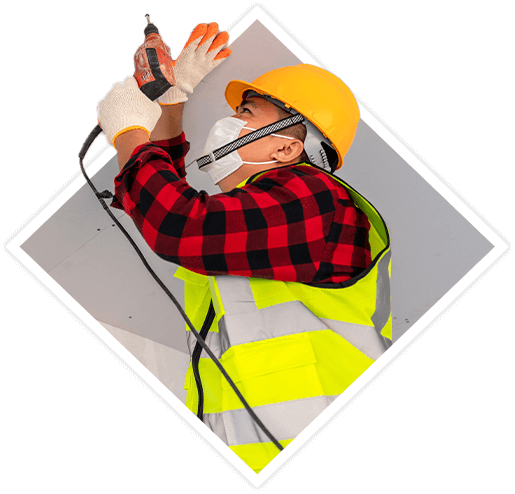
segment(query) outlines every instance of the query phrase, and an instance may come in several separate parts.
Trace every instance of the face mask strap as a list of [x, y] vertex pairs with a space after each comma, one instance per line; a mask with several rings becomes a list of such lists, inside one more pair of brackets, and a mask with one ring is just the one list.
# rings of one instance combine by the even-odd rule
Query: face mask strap
[[[292, 140], [296, 139], [294, 137], [286, 136], [281, 135], [272, 133], [273, 134], [269, 134], [269, 135], [277, 137], [287, 139]], [[243, 129], [255, 131], [259, 129], [256, 129], [248, 127], [243, 127]]]
[[243, 146], [255, 141], [256, 140], [297, 124], [302, 122], [306, 119], [300, 114], [296, 114], [296, 115], [280, 120], [237, 139], [228, 144], [224, 145], [208, 155], [203, 156], [191, 163], [197, 162], [199, 169], [227, 155]]

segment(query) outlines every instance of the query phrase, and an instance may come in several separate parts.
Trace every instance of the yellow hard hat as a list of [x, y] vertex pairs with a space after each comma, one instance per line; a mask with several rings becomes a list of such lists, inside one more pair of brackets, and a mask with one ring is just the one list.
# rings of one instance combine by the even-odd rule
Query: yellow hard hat
[[284, 67], [267, 72], [250, 83], [239, 80], [230, 81], [225, 92], [225, 97], [228, 103], [234, 111], [241, 104], [245, 91], [252, 90], [260, 94], [268, 95], [292, 108], [301, 114], [316, 126], [331, 143], [338, 155], [338, 162], [336, 170], [342, 167], [344, 157], [352, 144], [360, 117], [358, 105], [354, 96], [350, 90], [340, 79], [324, 69], [308, 64]]

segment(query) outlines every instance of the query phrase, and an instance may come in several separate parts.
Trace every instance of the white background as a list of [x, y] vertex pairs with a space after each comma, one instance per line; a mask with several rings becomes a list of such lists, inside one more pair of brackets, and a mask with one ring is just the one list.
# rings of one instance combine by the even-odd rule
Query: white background
[[[305, 15], [261, 6], [322, 65], [343, 77], [362, 104], [494, 230], [507, 241], [507, 161], [499, 159], [495, 151], [503, 147], [503, 131], [489, 111], [502, 109], [505, 95], [497, 89], [493, 51], [483, 51], [485, 40], [469, 20], [426, 12], [406, 24], [390, 12], [353, 14], [315, 8]], [[192, 477], [187, 471], [193, 458], [201, 461], [206, 482], [220, 482], [220, 473], [228, 476], [234, 485], [249, 485], [220, 455], [206, 453], [211, 449], [175, 412], [33, 276], [15, 260], [9, 281], [9, 308], [15, 308], [17, 325], [7, 332], [15, 336], [11, 379], [17, 391], [9, 401], [16, 411], [21, 404], [26, 416], [19, 428], [17, 446], [31, 466], [46, 458], [47, 445], [55, 447], [55, 463], [77, 472], [79, 478], [106, 470], [114, 477], [114, 464], [126, 467], [124, 478], [136, 471], [148, 473], [144, 461], [151, 462], [153, 479]], [[479, 408], [493, 390], [502, 369], [484, 362], [501, 348], [507, 295], [498, 283], [507, 266], [504, 255], [408, 346], [399, 356], [260, 489], [282, 481], [291, 486], [302, 485], [299, 466], [309, 466], [309, 477], [341, 475], [342, 465], [370, 464], [387, 481], [409, 465], [427, 473], [442, 472], [442, 463], [474, 450], [479, 437], [488, 439], [490, 432], [480, 428]], [[142, 11], [112, 15], [95, 9], [75, 19], [55, 15], [32, 43], [40, 61], [47, 54], [40, 49], [43, 40], [51, 40], [61, 56], [38, 68], [31, 80], [55, 81], [50, 92], [34, 84], [21, 91], [24, 116], [13, 125], [15, 138], [5, 144], [14, 154], [6, 165], [13, 197], [9, 202], [6, 243], [77, 176], [76, 152], [95, 123], [95, 105], [112, 84], [132, 71], [131, 55], [141, 41]], [[215, 19], [228, 30], [251, 9], [202, 12], [202, 18], [170, 8], [180, 46], [196, 23]], [[424, 453], [435, 448], [448, 460], [432, 465]], [[61, 23], [74, 23], [66, 39], [53, 33]], [[72, 40], [75, 59], [62, 61], [62, 48]], [[164, 33], [158, 7], [145, 6]], [[109, 23], [109, 32], [101, 36], [100, 27]], [[329, 447], [339, 446], [338, 455]]]

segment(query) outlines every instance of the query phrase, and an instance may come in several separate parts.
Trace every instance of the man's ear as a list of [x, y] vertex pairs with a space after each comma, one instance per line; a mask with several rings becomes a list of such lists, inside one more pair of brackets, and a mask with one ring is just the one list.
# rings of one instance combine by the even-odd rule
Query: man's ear
[[274, 160], [276, 160], [282, 163], [285, 163], [296, 160], [302, 153], [304, 149], [304, 146], [302, 141], [298, 139], [294, 139], [292, 140], [288, 140], [288, 142], [281, 142], [282, 146], [271, 154], [270, 157]]

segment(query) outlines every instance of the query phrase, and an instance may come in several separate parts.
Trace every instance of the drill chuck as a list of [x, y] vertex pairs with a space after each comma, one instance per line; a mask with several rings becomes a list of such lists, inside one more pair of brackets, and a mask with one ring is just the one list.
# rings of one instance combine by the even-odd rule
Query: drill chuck
[[146, 14], [147, 22], [147, 26], [144, 31], [144, 33], [145, 37], [152, 33], [159, 34], [159, 30], [158, 29], [154, 24], [150, 22], [149, 14]]

